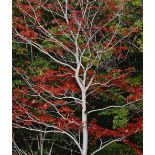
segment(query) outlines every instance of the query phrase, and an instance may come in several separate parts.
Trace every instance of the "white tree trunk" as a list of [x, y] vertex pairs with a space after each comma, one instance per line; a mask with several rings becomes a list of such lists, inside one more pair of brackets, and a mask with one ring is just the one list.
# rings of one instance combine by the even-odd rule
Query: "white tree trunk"
[[83, 138], [82, 151], [82, 155], [87, 155], [88, 145], [88, 135], [87, 120], [86, 105], [86, 93], [84, 90], [82, 93], [82, 118], [83, 126], [82, 131], [83, 129], [82, 133], [83, 131]]

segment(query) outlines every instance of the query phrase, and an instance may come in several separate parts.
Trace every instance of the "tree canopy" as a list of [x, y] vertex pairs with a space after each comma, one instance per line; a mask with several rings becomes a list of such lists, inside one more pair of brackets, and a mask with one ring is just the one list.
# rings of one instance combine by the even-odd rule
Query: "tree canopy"
[[[110, 155], [121, 154], [125, 154], [142, 155], [142, 53], [142, 4], [141, 0], [73, 0], [58, 0], [54, 1], [46, 0], [16, 0], [13, 4], [13, 126], [14, 130], [13, 135], [13, 151], [17, 154], [39, 154], [43, 155], [60, 154], [70, 154], [93, 155], [106, 154]], [[23, 142], [26, 145], [22, 146]]]

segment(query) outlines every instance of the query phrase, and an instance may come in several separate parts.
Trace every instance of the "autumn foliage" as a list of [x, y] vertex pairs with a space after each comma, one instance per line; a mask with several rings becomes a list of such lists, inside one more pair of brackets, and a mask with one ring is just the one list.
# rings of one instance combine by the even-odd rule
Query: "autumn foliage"
[[[142, 110], [142, 83], [139, 75], [133, 75], [137, 72], [140, 74], [141, 70], [137, 70], [135, 66], [126, 61], [131, 51], [141, 50], [141, 41], [140, 43], [142, 29], [139, 17], [142, 14], [141, 3], [133, 3], [126, 0], [94, 0], [96, 1], [70, 0], [42, 1], [38, 0], [19, 0], [13, 3], [14, 10], [13, 21], [13, 39], [15, 43], [14, 62], [14, 75], [15, 80], [13, 90], [13, 128], [17, 131], [21, 129], [31, 131], [38, 133], [51, 133], [50, 139], [56, 135], [59, 137], [53, 143], [54, 146], [62, 140], [62, 148], [70, 144], [69, 150], [77, 152], [83, 155], [91, 154], [92, 155], [103, 150], [107, 146], [113, 143], [118, 142], [123, 143], [130, 147], [137, 155], [142, 155], [141, 148], [131, 140], [131, 137], [141, 133], [143, 129], [141, 108]], [[132, 17], [135, 8], [138, 10], [136, 16]], [[44, 150], [42, 147], [42, 155]]]

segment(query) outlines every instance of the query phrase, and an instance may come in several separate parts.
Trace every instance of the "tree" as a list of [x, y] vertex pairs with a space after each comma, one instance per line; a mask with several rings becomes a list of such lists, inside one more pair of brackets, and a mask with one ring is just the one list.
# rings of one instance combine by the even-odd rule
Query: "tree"
[[[40, 132], [42, 137], [44, 136], [41, 147], [41, 154], [45, 154], [43, 146], [44, 141], [47, 134], [52, 133], [52, 137], [56, 135], [56, 139], [61, 140], [61, 133], [65, 137], [62, 146], [66, 143], [71, 145], [68, 149], [72, 152], [76, 145], [75, 151], [83, 155], [91, 154], [92, 155], [100, 151], [112, 143], [121, 141], [127, 144], [133, 144], [124, 139], [134, 134], [142, 131], [142, 120], [140, 116], [135, 118], [129, 124], [126, 118], [130, 114], [134, 115], [134, 106], [141, 110], [142, 86], [138, 84], [131, 84], [127, 78], [130, 78], [135, 69], [131, 66], [123, 69], [119, 68], [119, 64], [125, 60], [131, 49], [139, 48], [137, 42], [131, 42], [131, 39], [136, 37], [141, 32], [140, 23], [135, 24], [136, 18], [130, 21], [128, 20], [129, 12], [128, 6], [130, 2], [123, 0], [105, 0], [107, 1], [97, 0], [86, 1], [80, 0], [62, 0], [52, 1], [24, 0], [15, 2], [17, 15], [14, 15], [13, 39], [22, 46], [26, 45], [28, 50], [39, 52], [48, 56], [51, 62], [55, 65], [55, 69], [47, 69], [38, 73], [27, 71], [21, 68], [13, 67], [16, 72], [25, 82], [24, 86], [14, 89], [14, 94], [13, 99], [14, 103], [13, 108], [13, 127]], [[98, 124], [96, 114], [103, 115], [109, 115], [114, 114], [113, 125], [113, 130], [105, 128]], [[113, 98], [116, 102], [118, 98], [120, 103], [110, 104], [109, 103], [101, 104], [96, 102], [96, 98], [102, 96], [106, 103], [107, 98]], [[97, 147], [94, 151], [88, 146], [95, 143]], [[53, 150], [51, 146], [48, 155]], [[93, 98], [95, 102], [91, 101]], [[26, 151], [24, 154], [28, 154]]]

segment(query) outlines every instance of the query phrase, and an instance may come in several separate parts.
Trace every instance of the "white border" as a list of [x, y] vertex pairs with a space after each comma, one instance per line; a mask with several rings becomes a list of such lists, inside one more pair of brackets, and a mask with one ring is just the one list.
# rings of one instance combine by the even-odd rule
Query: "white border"
[[143, 55], [144, 61], [144, 86], [144, 117], [143, 115], [144, 121], [144, 137], [143, 141], [144, 147], [144, 155], [155, 155], [155, 2], [154, 0], [150, 1], [151, 0], [144, 0], [144, 17], [144, 57]]
[[12, 115], [11, 106], [12, 108], [11, 101], [12, 99], [11, 94], [12, 92], [11, 87], [12, 83], [11, 70], [12, 60], [11, 49], [12, 43], [11, 36], [12, 22], [11, 24], [12, 14], [11, 16], [12, 11], [11, 7], [12, 5], [12, 1], [10, 0], [3, 0], [1, 1], [0, 2], [0, 154], [3, 155], [11, 155], [12, 153], [12, 124], [11, 126]]

